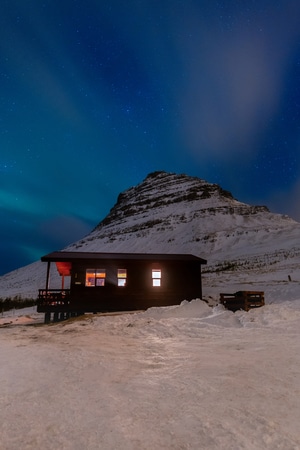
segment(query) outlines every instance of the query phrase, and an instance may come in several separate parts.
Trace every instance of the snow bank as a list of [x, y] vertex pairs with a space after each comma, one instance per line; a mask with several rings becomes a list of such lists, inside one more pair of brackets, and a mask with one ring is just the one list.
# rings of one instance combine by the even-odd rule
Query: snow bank
[[152, 317], [157, 319], [164, 318], [179, 317], [184, 318], [188, 318], [203, 317], [211, 314], [211, 308], [204, 302], [198, 299], [194, 299], [196, 300], [188, 301], [184, 300], [181, 304], [169, 307], [153, 307], [148, 309], [143, 315], [147, 317]]

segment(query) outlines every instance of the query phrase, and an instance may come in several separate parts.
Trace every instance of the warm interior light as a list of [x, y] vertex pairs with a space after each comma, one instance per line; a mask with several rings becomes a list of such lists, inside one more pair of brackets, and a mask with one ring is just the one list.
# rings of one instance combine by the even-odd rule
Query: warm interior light
[[97, 269], [96, 272], [96, 278], [105, 278], [106, 276], [106, 270], [104, 269]]
[[86, 269], [86, 276], [85, 285], [88, 286], [95, 286], [95, 269]]
[[118, 269], [118, 278], [126, 278], [127, 276], [127, 269]]
[[103, 286], [105, 285], [106, 271], [105, 269], [86, 269], [86, 278], [85, 285], [88, 286]]
[[118, 286], [124, 287], [125, 285], [126, 287], [127, 273], [127, 269], [118, 269], [117, 275], [118, 281]]

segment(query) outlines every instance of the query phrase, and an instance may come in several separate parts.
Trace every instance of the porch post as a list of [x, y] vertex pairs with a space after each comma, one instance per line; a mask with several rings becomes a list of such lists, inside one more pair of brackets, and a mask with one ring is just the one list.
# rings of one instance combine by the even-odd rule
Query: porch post
[[49, 288], [50, 278], [50, 266], [51, 262], [49, 260], [47, 264], [47, 269], [46, 284], [46, 290], [47, 292]]
[[202, 268], [200, 263], [200, 299], [202, 299]]

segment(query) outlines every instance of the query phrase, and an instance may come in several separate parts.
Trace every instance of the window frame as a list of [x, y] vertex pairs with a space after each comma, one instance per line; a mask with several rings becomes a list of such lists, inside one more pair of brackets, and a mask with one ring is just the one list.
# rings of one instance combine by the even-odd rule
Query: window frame
[[[104, 287], [106, 283], [106, 269], [102, 268], [101, 269], [97, 268], [87, 268], [85, 271], [85, 287]], [[90, 280], [92, 281], [88, 281], [88, 276], [90, 273]]]
[[152, 270], [152, 287], [161, 287], [162, 272], [161, 269], [155, 268], [153, 269]]
[[127, 269], [123, 268], [119, 268], [118, 270], [117, 268], [117, 286], [120, 287], [126, 287], [127, 283]]

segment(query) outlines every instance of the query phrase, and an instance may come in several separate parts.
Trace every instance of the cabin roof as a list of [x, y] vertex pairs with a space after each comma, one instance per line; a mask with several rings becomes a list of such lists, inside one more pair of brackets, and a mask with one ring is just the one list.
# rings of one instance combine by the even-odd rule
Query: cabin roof
[[46, 262], [69, 262], [73, 261], [94, 260], [123, 260], [150, 261], [154, 260], [169, 261], [197, 261], [201, 264], [205, 264], [208, 262], [206, 260], [191, 254], [171, 254], [133, 253], [117, 253], [95, 252], [76, 252], [60, 251], [56, 251], [41, 257], [41, 261]]

